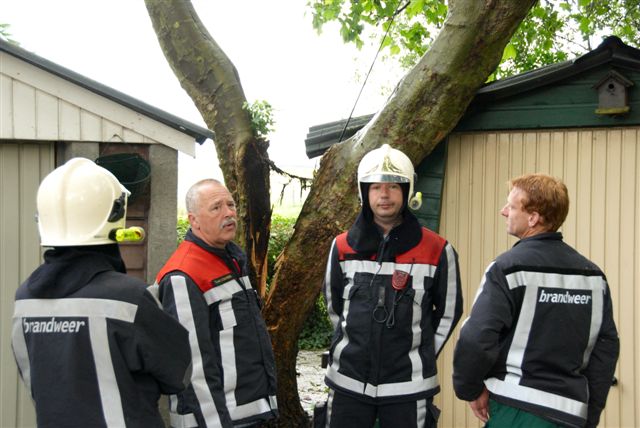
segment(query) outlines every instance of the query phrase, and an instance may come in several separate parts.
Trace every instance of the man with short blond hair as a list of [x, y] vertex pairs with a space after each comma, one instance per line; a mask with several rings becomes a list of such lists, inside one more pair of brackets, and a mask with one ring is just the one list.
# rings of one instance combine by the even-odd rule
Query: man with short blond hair
[[611, 294], [604, 273], [593, 263], [563, 242], [562, 234], [557, 231], [568, 215], [569, 201], [567, 189], [562, 181], [544, 174], [528, 174], [511, 180], [507, 202], [500, 212], [506, 219], [507, 232], [520, 239], [512, 249], [499, 256], [487, 268], [469, 318], [463, 326], [454, 353], [454, 389], [459, 398], [469, 402], [473, 413], [489, 427], [525, 426], [530, 427], [595, 427], [606, 402], [619, 352], [619, 340], [612, 314]]

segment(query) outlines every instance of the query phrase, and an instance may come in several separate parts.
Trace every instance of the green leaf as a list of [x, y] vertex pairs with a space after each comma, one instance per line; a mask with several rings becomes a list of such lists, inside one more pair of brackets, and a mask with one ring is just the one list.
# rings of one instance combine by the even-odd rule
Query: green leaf
[[422, 12], [424, 7], [425, 1], [423, 0], [412, 0], [409, 6], [407, 7], [406, 12], [410, 18], [417, 15]]
[[503, 52], [502, 61], [508, 61], [506, 60], [512, 59], [516, 57], [517, 53], [516, 49], [512, 43], [508, 43], [505, 47], [504, 51]]

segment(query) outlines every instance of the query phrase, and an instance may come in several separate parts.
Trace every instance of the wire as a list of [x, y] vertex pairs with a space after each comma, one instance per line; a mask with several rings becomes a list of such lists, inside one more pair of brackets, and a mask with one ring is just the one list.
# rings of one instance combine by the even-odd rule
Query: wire
[[389, 22], [389, 25], [382, 39], [379, 47], [375, 55], [371, 65], [366, 75], [357, 97], [343, 129], [342, 130], [339, 138], [337, 143], [341, 142], [350, 121], [354, 112], [361, 95], [366, 84], [369, 76], [386, 39], [394, 21], [395, 17], [409, 5], [410, 0], [408, 0], [401, 9], [400, 7], [402, 3], [398, 1], [398, 4]]

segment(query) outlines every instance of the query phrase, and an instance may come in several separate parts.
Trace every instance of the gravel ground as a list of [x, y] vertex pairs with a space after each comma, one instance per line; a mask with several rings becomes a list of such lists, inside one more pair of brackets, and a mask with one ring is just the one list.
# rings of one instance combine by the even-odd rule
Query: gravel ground
[[326, 401], [328, 392], [328, 389], [324, 382], [325, 369], [321, 367], [321, 355], [323, 351], [306, 351], [300, 350], [297, 358], [298, 390], [302, 407], [312, 417], [314, 405], [318, 402]]

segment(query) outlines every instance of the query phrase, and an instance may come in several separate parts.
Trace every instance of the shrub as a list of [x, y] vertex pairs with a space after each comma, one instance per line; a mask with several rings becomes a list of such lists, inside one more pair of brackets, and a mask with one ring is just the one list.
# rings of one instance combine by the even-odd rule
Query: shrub
[[328, 314], [324, 298], [321, 293], [316, 300], [314, 307], [311, 312], [304, 325], [298, 340], [299, 349], [310, 350], [326, 349], [329, 347], [333, 332], [332, 326]]
[[177, 222], [177, 243], [178, 245], [183, 241], [187, 231], [189, 229], [190, 225], [187, 217], [178, 217]]
[[291, 217], [284, 217], [277, 215], [273, 215], [271, 219], [271, 227], [267, 258], [268, 260], [268, 273], [267, 284], [271, 283], [272, 276], [275, 270], [275, 262], [293, 233], [295, 223], [296, 219]]

